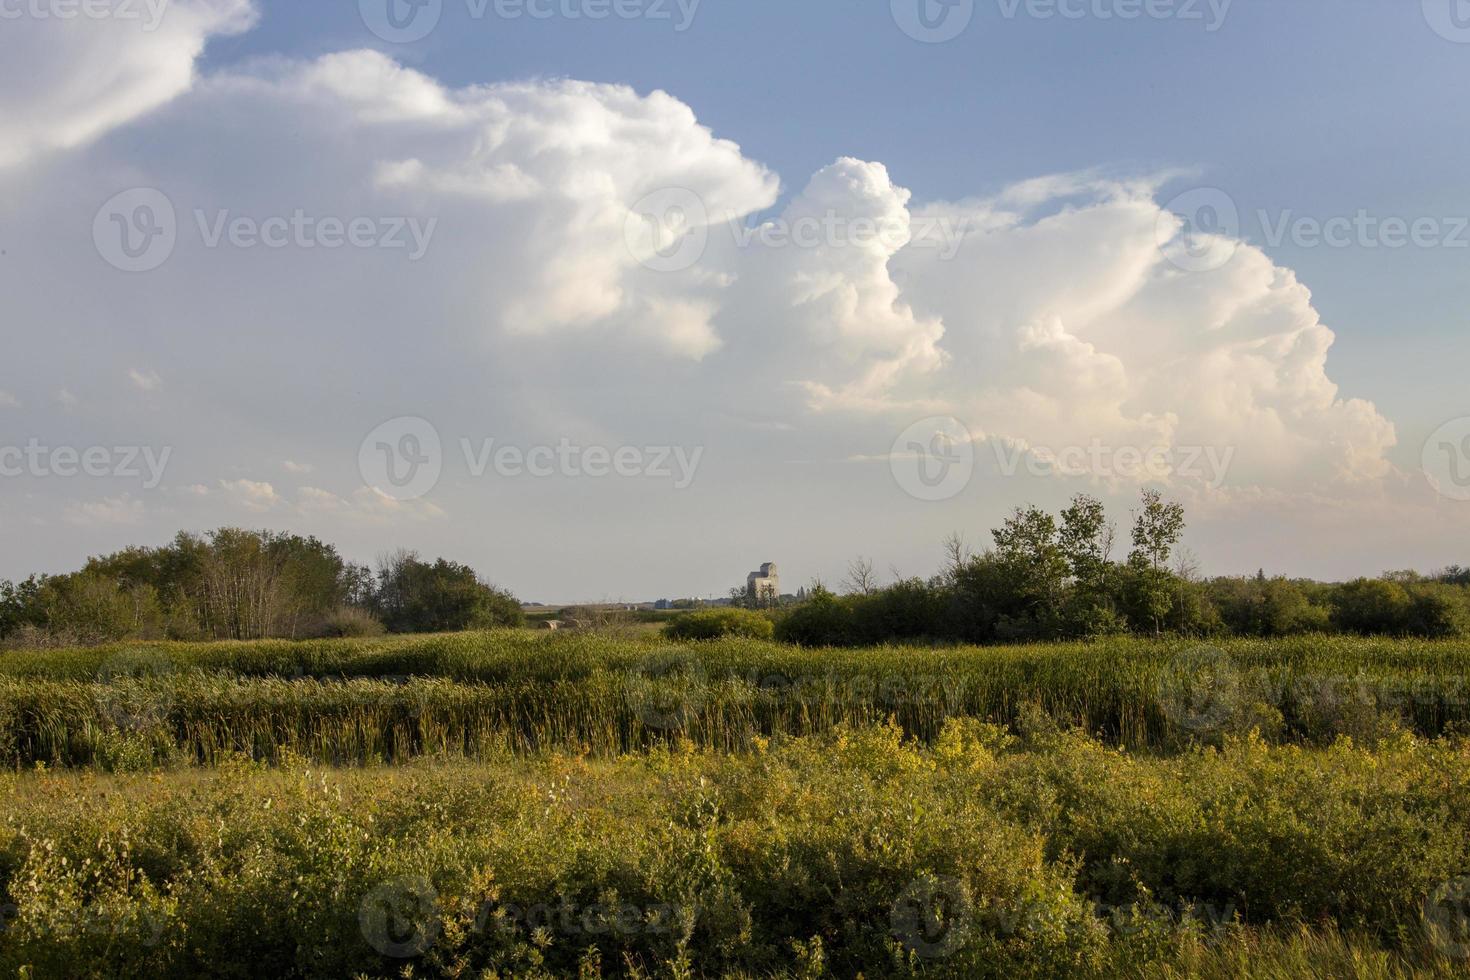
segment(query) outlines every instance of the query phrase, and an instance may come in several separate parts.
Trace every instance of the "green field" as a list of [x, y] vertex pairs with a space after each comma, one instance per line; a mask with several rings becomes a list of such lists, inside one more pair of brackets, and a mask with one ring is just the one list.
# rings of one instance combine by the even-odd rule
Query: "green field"
[[0, 974], [32, 976], [980, 976], [1462, 976], [1470, 967], [1470, 643], [1308, 637], [1286, 641], [1128, 641], [1048, 646], [810, 650], [746, 640], [672, 646], [655, 638], [511, 632], [308, 642], [153, 644], [0, 655], [0, 799]]

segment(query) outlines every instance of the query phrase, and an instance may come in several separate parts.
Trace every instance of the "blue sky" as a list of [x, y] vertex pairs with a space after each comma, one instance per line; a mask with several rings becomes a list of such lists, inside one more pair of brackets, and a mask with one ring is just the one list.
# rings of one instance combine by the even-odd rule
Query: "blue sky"
[[[542, 9], [586, 11], [598, 3], [669, 15], [620, 18], [471, 16], [477, 0], [441, 0], [434, 29], [401, 44], [369, 29], [389, 1], [168, 0], [156, 24], [37, 16], [58, 0], [31, 0], [0, 34], [0, 274], [16, 356], [0, 367], [0, 578], [74, 568], [89, 554], [231, 523], [318, 533], [360, 561], [399, 545], [467, 561], [526, 598], [550, 601], [720, 593], [762, 561], [777, 560], [789, 581], [837, 580], [854, 553], [910, 575], [931, 572], [952, 529], [978, 544], [1013, 505], [1097, 493], [1121, 524], [1141, 485], [1157, 485], [1187, 505], [1190, 546], [1207, 572], [1277, 571], [1331, 578], [1467, 561], [1470, 523], [1470, 398], [1460, 372], [1470, 353], [1470, 132], [1462, 105], [1470, 76], [1470, 5], [1459, 0], [973, 0], [969, 25], [943, 43], [921, 43], [902, 29], [920, 1], [532, 0]], [[483, 465], [487, 441], [534, 453], [567, 444], [634, 451], [645, 470], [628, 477]], [[7, 470], [28, 445], [169, 450], [166, 474], [60, 476], [51, 457]], [[384, 447], [435, 460], [436, 478], [408, 494], [374, 468]], [[323, 246], [319, 222], [365, 221], [374, 234], [353, 248]], [[936, 497], [919, 475], [958, 459], [966, 479]], [[1161, 452], [1165, 469], [1130, 469], [1118, 449]], [[1387, 248], [1392, 223], [1426, 228], [1419, 243]], [[293, 214], [306, 220], [280, 247], [260, 244], [260, 228], [288, 229]], [[422, 249], [392, 247], [390, 228], [419, 233]], [[824, 228], [812, 244], [787, 240], [803, 226]], [[658, 473], [663, 450], [690, 470]], [[142, 263], [118, 248], [139, 233]], [[900, 233], [864, 240], [865, 225]]]

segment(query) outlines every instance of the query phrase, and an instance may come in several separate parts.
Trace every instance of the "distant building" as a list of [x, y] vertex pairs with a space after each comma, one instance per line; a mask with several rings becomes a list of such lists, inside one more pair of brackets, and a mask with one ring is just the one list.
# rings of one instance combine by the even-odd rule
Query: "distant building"
[[747, 600], [756, 607], [775, 606], [780, 596], [779, 577], [776, 564], [771, 561], [761, 564], [759, 570], [748, 573], [746, 587]]

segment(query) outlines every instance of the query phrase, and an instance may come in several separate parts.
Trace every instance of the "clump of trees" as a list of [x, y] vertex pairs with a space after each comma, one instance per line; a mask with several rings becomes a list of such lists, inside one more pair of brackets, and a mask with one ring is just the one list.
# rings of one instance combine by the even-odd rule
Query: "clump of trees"
[[237, 640], [368, 635], [385, 631], [410, 632], [468, 629], [521, 623], [521, 608], [512, 595], [485, 583], [469, 567], [440, 559], [429, 564], [410, 552], [399, 552], [381, 561], [376, 570], [344, 560], [335, 547], [315, 538], [275, 532], [225, 528], [200, 535], [181, 533], [169, 544], [158, 548], [136, 547], [89, 560], [81, 570], [69, 574], [31, 577], [19, 583], [0, 582], [0, 640], [27, 645], [89, 644], [125, 639]]
[[1456, 566], [1430, 578], [1406, 572], [1334, 585], [1265, 575], [1201, 579], [1178, 546], [1185, 529], [1183, 508], [1146, 489], [1132, 517], [1129, 552], [1123, 561], [1114, 560], [1115, 530], [1098, 499], [1079, 494], [1056, 517], [1034, 506], [1018, 508], [991, 535], [991, 546], [979, 555], [971, 555], [957, 535], [945, 543], [949, 561], [943, 573], [930, 579], [905, 578], [880, 589], [872, 579], [870, 563], [860, 559], [849, 567], [848, 594], [838, 595], [817, 583], [805, 601], [778, 618], [776, 638], [805, 645], [858, 645], [921, 641], [985, 643], [1094, 637], [1118, 633], [1267, 636], [1320, 632], [1446, 637], [1470, 634], [1470, 573]]

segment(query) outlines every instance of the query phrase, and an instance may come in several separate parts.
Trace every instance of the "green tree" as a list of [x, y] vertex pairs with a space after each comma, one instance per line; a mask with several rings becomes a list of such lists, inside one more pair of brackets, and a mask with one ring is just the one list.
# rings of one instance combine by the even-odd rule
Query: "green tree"
[[160, 633], [163, 618], [156, 592], [150, 585], [142, 584], [123, 587], [117, 580], [89, 571], [48, 578], [40, 590], [39, 601], [45, 616], [45, 627], [54, 634], [85, 643], [94, 643], [155, 636]]
[[375, 613], [392, 632], [441, 632], [523, 625], [524, 616], [518, 602], [509, 593], [482, 582], [471, 567], [440, 558], [431, 564], [421, 560], [412, 552], [400, 551], [383, 562], [378, 573], [378, 586], [375, 596]]
[[1034, 506], [1016, 509], [1001, 527], [991, 531], [995, 546], [993, 553], [1000, 572], [996, 630], [1002, 638], [1042, 638], [1054, 635], [1060, 630], [1062, 605], [1070, 568], [1066, 553], [1060, 543], [1056, 523], [1052, 516]]
[[1136, 512], [1132, 532], [1133, 550], [1130, 554], [1130, 562], [1144, 563], [1156, 570], [1165, 569], [1172, 549], [1181, 538], [1185, 527], [1183, 507], [1177, 503], [1164, 501], [1157, 490], [1147, 489], [1141, 493], [1142, 508]]
[[1071, 569], [1073, 577], [1079, 582], [1094, 583], [1100, 576], [1103, 568], [1109, 562], [1113, 536], [1113, 527], [1107, 520], [1102, 502], [1087, 495], [1079, 494], [1072, 498], [1071, 504], [1060, 513], [1062, 521], [1058, 536], [1059, 543]]

